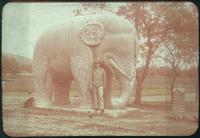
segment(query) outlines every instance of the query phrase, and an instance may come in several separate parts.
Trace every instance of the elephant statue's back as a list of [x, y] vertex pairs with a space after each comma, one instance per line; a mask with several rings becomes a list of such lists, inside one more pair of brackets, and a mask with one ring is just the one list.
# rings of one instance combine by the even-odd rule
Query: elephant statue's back
[[104, 14], [96, 14], [82, 15], [72, 18], [72, 20], [68, 20], [68, 22], [74, 22], [71, 25], [75, 27], [75, 25], [77, 29], [79, 29], [84, 26], [83, 25], [88, 23], [91, 22], [101, 22], [105, 27], [106, 34], [107, 33], [117, 33], [128, 32], [132, 32], [136, 33], [136, 31], [134, 27], [133, 28], [134, 24], [129, 22], [128, 20], [124, 19], [124, 18], [112, 13], [108, 13]]

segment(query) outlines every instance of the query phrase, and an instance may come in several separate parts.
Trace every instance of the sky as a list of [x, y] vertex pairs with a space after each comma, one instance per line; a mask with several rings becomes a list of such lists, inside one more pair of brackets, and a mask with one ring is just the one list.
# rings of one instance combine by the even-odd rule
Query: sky
[[[2, 31], [2, 50], [4, 53], [8, 53], [15, 54], [27, 57], [31, 59], [32, 59], [33, 51], [36, 42], [40, 34], [46, 30], [51, 26], [57, 24], [67, 21], [70, 18], [74, 16], [74, 15], [73, 11], [79, 8], [80, 8], [80, 3], [7, 3], [3, 8]], [[120, 5], [125, 3], [111, 3], [111, 8], [115, 9]]]
[[41, 32], [45, 31], [50, 26], [66, 20], [71, 16], [73, 15], [73, 10], [79, 5], [75, 4], [50, 4], [28, 3], [8, 3], [3, 9], [2, 32], [3, 30], [2, 39], [2, 51], [6, 53], [10, 53], [24, 56], [30, 58], [32, 58], [33, 50], [36, 42]]

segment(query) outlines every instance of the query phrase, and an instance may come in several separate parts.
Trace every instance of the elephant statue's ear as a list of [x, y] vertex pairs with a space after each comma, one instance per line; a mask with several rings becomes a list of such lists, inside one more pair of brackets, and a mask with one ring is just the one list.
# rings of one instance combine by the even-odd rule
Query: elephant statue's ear
[[105, 29], [103, 24], [100, 22], [92, 22], [90, 23], [89, 23], [83, 26], [83, 28], [81, 30], [79, 36], [80, 34], [80, 38], [82, 42], [92, 47], [95, 46], [99, 45], [104, 37], [105, 33]]

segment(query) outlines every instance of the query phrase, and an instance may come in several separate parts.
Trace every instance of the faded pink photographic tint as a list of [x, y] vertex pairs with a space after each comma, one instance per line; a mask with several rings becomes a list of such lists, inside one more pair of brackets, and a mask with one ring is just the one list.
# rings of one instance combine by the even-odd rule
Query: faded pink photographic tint
[[17, 137], [28, 136], [113, 136], [187, 136], [192, 135], [198, 130], [199, 110], [199, 98], [198, 63], [199, 57], [198, 10], [195, 4], [190, 2], [94, 2], [60, 3], [13, 3], [8, 3], [3, 7], [2, 26], [2, 84], [3, 88], [2, 95], [3, 129], [6, 135]]

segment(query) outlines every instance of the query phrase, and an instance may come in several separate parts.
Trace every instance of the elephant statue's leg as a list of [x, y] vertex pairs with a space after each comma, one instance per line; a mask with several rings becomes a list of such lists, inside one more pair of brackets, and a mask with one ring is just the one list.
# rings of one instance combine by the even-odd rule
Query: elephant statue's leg
[[91, 108], [92, 106], [92, 100], [91, 95], [89, 91], [89, 80], [90, 82], [89, 78], [90, 79], [88, 74], [90, 74], [90, 72], [88, 71], [83, 70], [79, 70], [79, 74], [78, 77], [75, 73], [74, 76], [74, 78], [76, 82], [78, 85], [80, 93], [80, 107], [83, 108]]
[[41, 74], [38, 74], [34, 77], [36, 77], [35, 87], [36, 85], [36, 91], [35, 95], [36, 99], [36, 106], [47, 106], [51, 104], [52, 104], [52, 93], [53, 87], [52, 87], [53, 85], [52, 84], [53, 80], [49, 73], [48, 74], [45, 70], [45, 73]]
[[92, 103], [91, 96], [89, 90], [89, 83], [91, 78], [92, 68], [92, 64], [93, 62], [91, 50], [87, 47], [83, 45], [83, 46], [78, 47], [74, 46], [73, 52], [71, 52], [72, 57], [71, 58], [71, 68], [73, 76], [75, 81], [78, 85], [79, 86], [80, 98], [80, 107], [86, 108], [90, 108], [92, 107]]
[[111, 108], [111, 93], [112, 83], [113, 77], [112, 73], [108, 70], [104, 70], [106, 71], [106, 78], [107, 82], [104, 94], [104, 99], [105, 107], [107, 108]]
[[36, 51], [38, 52], [34, 52], [32, 64], [33, 74], [35, 86], [35, 93], [34, 95], [36, 103], [34, 104], [38, 107], [44, 107], [49, 105], [52, 104], [52, 89], [53, 91], [52, 82], [53, 80], [48, 70], [48, 67], [47, 62], [45, 56], [41, 56], [44, 54], [40, 53], [42, 51]]
[[66, 104], [70, 104], [70, 100], [69, 99], [70, 97], [69, 92], [71, 85], [71, 81], [65, 82], [65, 81], [63, 82], [54, 82], [54, 91], [53, 93], [54, 97], [53, 95], [54, 99], [54, 103], [57, 104], [62, 105]]

